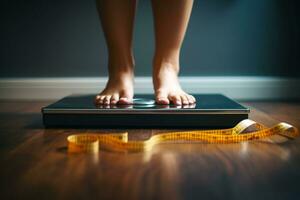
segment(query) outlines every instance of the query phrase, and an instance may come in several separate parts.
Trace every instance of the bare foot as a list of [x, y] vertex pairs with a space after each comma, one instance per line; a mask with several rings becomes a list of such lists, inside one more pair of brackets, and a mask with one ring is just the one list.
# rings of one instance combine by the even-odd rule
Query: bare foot
[[184, 105], [193, 104], [196, 102], [195, 98], [191, 95], [190, 95], [183, 91], [179, 83], [178, 76], [178, 70], [176, 70], [180, 68], [169, 63], [164, 63], [159, 66], [154, 66], [153, 77], [153, 81], [156, 99], [157, 104], [168, 104], [172, 103], [178, 105]]
[[133, 76], [134, 78], [133, 72], [124, 72], [118, 71], [113, 74], [109, 76], [109, 79], [104, 90], [99, 94], [96, 96], [95, 101], [96, 104], [102, 104], [107, 105], [111, 104], [113, 105], [118, 103], [119, 104], [132, 104], [133, 92]]

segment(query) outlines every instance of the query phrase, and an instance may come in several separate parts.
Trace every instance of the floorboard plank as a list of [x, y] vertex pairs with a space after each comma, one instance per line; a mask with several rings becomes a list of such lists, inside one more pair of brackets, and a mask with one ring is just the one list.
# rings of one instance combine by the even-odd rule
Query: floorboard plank
[[[117, 132], [128, 131], [130, 139], [143, 140], [163, 130], [156, 129], [43, 129], [40, 108], [50, 103], [49, 101], [19, 101], [11, 102], [5, 101], [0, 103], [0, 158], [1, 192], [3, 199], [25, 199], [29, 198], [48, 199], [67, 199], [71, 198], [80, 199], [94, 199], [98, 198], [105, 199], [222, 199], [226, 198], [237, 199], [296, 199], [300, 194], [298, 187], [300, 183], [300, 139], [278, 144], [270, 142], [246, 142], [235, 144], [205, 144], [201, 143], [193, 144], [159, 144], [152, 151], [140, 153], [118, 153], [107, 151], [102, 151], [98, 154], [94, 155], [81, 154], [77, 155], [68, 155], [66, 147], [66, 137], [71, 134], [91, 132], [95, 133], [112, 131]], [[242, 102], [251, 108], [250, 118], [254, 120], [270, 126], [284, 120], [300, 128], [300, 103], [276, 102]]]

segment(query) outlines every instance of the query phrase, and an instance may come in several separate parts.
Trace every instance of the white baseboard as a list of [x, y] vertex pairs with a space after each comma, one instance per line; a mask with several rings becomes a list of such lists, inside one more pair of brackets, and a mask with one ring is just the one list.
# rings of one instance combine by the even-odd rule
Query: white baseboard
[[[194, 93], [221, 93], [238, 100], [252, 100], [285, 99], [300, 99], [300, 79], [269, 77], [253, 77], [236, 76], [232, 77], [181, 77], [180, 80], [182, 86], [187, 92]], [[0, 79], [0, 99], [36, 99], [40, 100], [45, 99], [57, 99], [70, 94], [79, 93], [96, 93], [103, 89], [107, 80], [108, 79], [103, 77], [99, 78], [90, 77], [92, 78], [84, 77], [86, 78], [4, 78]], [[152, 81], [151, 77], [136, 77], [135, 82], [135, 93], [153, 93]]]

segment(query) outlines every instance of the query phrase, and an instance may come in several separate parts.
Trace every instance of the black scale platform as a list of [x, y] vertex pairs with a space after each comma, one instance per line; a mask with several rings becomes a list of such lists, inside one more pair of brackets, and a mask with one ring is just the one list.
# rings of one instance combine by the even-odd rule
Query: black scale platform
[[220, 94], [193, 94], [197, 101], [194, 105], [179, 106], [173, 105], [159, 105], [155, 104], [153, 95], [135, 95], [134, 105], [95, 106], [94, 101], [95, 95], [72, 95], [64, 98], [46, 107], [42, 108], [44, 127], [65, 127], [74, 128], [78, 127], [85, 128], [91, 127], [98, 128], [182, 128], [227, 128], [232, 127], [242, 120], [247, 119], [250, 110], [236, 102], [225, 96]]

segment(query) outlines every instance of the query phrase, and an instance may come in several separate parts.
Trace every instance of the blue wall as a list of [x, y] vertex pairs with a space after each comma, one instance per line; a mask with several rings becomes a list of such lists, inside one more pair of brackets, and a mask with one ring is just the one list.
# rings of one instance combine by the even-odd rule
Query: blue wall
[[[282, 0], [195, 0], [192, 16], [182, 50], [181, 61], [182, 68], [181, 75], [190, 76], [199, 76], [203, 75], [220, 76], [232, 75], [285, 76], [300, 77], [299, 44], [300, 33], [299, 28], [299, 3], [295, 0], [286, 1]], [[107, 76], [107, 53], [105, 43], [97, 14], [94, 0], [2, 0], [0, 4], [1, 14], [1, 30], [0, 34], [1, 44], [0, 77], [57, 77], [74, 76], [78, 77], [99, 76]], [[153, 24], [151, 11], [150, 0], [139, 0], [136, 22], [134, 46], [136, 58], [136, 75], [147, 76], [151, 75], [151, 61], [153, 53]]]

